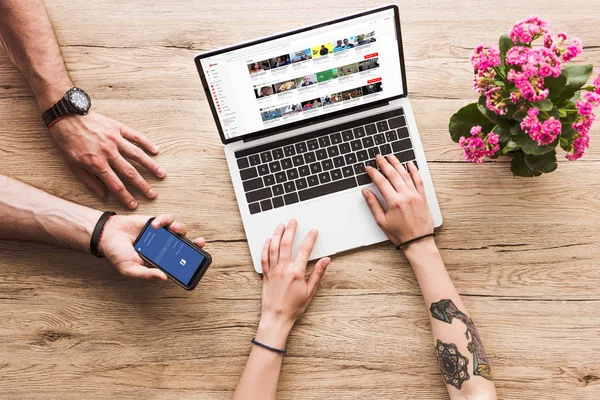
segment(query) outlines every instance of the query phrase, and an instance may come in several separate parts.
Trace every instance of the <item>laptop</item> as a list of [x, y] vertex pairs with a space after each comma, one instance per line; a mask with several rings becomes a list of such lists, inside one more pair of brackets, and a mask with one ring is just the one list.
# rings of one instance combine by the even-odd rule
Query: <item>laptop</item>
[[319, 236], [310, 258], [314, 259], [388, 240], [376, 223], [361, 193], [362, 188], [368, 188], [380, 195], [365, 172], [366, 165], [375, 166], [375, 155], [395, 154], [402, 163], [413, 161], [417, 166], [424, 182], [427, 199], [437, 228], [442, 224], [442, 218], [408, 96], [398, 6], [389, 5], [378, 8], [197, 55], [195, 62], [221, 138], [247, 238], [255, 270], [262, 273], [261, 253], [266, 239], [271, 236], [278, 224], [296, 218], [298, 226], [293, 248], [294, 257], [307, 232], [313, 228], [319, 229]]

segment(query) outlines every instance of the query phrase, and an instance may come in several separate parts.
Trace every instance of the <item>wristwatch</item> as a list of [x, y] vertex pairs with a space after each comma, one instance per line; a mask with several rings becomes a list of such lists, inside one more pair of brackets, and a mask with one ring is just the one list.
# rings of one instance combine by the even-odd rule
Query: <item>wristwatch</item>
[[86, 115], [91, 106], [91, 101], [89, 95], [83, 90], [74, 86], [63, 96], [64, 97], [41, 115], [47, 127], [50, 127], [61, 119], [66, 115], [71, 114]]

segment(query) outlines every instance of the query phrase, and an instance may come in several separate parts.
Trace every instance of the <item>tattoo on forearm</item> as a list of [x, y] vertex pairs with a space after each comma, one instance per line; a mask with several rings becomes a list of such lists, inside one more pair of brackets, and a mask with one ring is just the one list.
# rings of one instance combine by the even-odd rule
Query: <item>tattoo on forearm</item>
[[437, 339], [436, 348], [436, 352], [440, 370], [445, 383], [461, 389], [462, 383], [470, 378], [470, 377], [467, 371], [468, 359], [460, 354], [455, 344], [447, 344]]
[[[468, 341], [467, 348], [473, 355], [473, 374], [477, 375], [489, 380], [493, 380], [489, 363], [484, 351], [483, 346], [478, 333], [474, 324], [470, 317], [460, 311], [452, 301], [448, 299], [444, 299], [432, 304], [430, 310], [432, 317], [451, 325], [453, 318], [456, 318], [465, 324], [467, 329], [465, 335]], [[439, 358], [439, 349], [438, 351], [438, 360]], [[438, 348], [440, 343], [438, 340]]]

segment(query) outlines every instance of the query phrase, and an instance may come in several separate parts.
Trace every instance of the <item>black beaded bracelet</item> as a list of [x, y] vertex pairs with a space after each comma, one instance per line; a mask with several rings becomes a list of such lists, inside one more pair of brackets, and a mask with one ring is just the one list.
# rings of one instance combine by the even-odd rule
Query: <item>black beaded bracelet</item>
[[437, 235], [434, 233], [429, 233], [409, 240], [402, 243], [396, 247], [397, 250], [401, 250], [403, 246], [405, 246], [409, 244], [428, 237], [434, 237]]
[[281, 354], [285, 354], [288, 352], [284, 349], [280, 349], [274, 348], [259, 342], [254, 339], [256, 338], [252, 338], [251, 341], [254, 344], [264, 348], [271, 351]]

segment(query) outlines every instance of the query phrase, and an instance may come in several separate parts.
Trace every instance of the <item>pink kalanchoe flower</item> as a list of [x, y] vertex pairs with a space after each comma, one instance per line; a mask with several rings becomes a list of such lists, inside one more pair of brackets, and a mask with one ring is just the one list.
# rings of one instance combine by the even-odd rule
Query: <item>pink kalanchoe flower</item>
[[501, 62], [500, 57], [500, 52], [498, 47], [492, 44], [489, 44], [486, 49], [482, 44], [475, 48], [472, 54], [471, 59], [472, 64], [475, 71], [487, 70], [500, 65]]
[[538, 120], [539, 111], [537, 108], [533, 107], [528, 110], [527, 117], [524, 118], [520, 125], [522, 130], [529, 135], [531, 139], [537, 142], [541, 146], [552, 143], [561, 132], [562, 128], [560, 121], [552, 117], [542, 123]]
[[498, 115], [505, 115], [507, 112], [507, 106], [502, 96], [501, 91], [501, 87], [494, 87], [486, 92], [486, 107], [490, 110]]
[[591, 115], [593, 110], [592, 105], [590, 102], [585, 101], [581, 100], [577, 100], [576, 103], [576, 107], [578, 111], [579, 114], [586, 117]]
[[572, 43], [571, 45], [567, 46], [567, 47], [564, 53], [563, 53], [561, 57], [564, 62], [566, 62], [570, 61], [579, 55], [583, 53], [583, 46], [581, 40], [577, 38], [573, 38]]
[[535, 16], [531, 16], [523, 21], [518, 21], [511, 29], [509, 35], [515, 44], [519, 42], [526, 44], [530, 44], [532, 41], [541, 36], [545, 36], [550, 34], [550, 29], [548, 23], [544, 20]]
[[499, 135], [492, 132], [488, 133], [486, 137], [482, 134], [482, 126], [473, 126], [470, 132], [471, 136], [469, 138], [461, 137], [459, 141], [460, 146], [464, 149], [464, 156], [467, 161], [480, 164], [484, 162], [484, 158], [494, 156], [496, 152], [498, 152], [500, 148], [499, 141]]
[[507, 79], [514, 84], [520, 90], [520, 94], [512, 95], [514, 99], [523, 98], [531, 102], [535, 102], [543, 100], [547, 98], [549, 94], [549, 89], [545, 88], [543, 79], [550, 76], [557, 77], [561, 74], [561, 60], [553, 51], [544, 47], [532, 48], [519, 46], [515, 46], [507, 52], [506, 61], [506, 65], [514, 65], [520, 67], [521, 71], [510, 69], [507, 74]]
[[598, 76], [596, 78], [593, 82], [593, 85], [595, 89], [595, 93], [600, 94], [600, 69], [598, 69], [597, 72], [598, 72]]
[[589, 92], [585, 91], [583, 95], [584, 100], [588, 102], [594, 107], [599, 107], [600, 105], [600, 94], [595, 92]]

